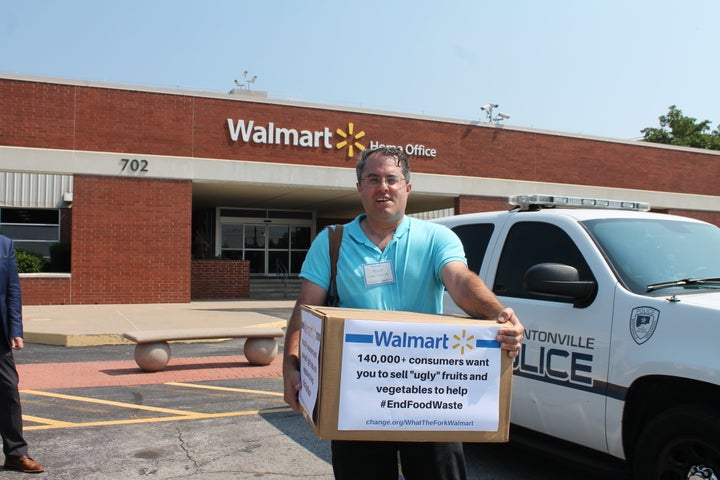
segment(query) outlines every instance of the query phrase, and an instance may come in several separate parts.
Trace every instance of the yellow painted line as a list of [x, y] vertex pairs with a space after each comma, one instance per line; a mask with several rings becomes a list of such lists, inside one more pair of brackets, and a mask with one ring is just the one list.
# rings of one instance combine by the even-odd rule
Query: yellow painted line
[[25, 394], [42, 396], [68, 400], [106, 405], [137, 410], [142, 410], [186, 416], [187, 415], [203, 415], [202, 413], [189, 411], [171, 409], [120, 402], [84, 397], [32, 390], [22, 390], [21, 392]]
[[33, 426], [24, 426], [23, 431], [38, 430], [45, 430], [61, 428], [73, 428], [86, 427], [109, 426], [164, 422], [221, 418], [242, 416], [255, 415], [266, 413], [276, 413], [293, 411], [288, 407], [267, 408], [267, 409], [207, 414], [184, 415], [172, 417], [160, 417], [140, 419], [133, 419], [91, 422], [77, 423], [67, 423], [55, 425], [50, 424]]
[[47, 401], [43, 401], [27, 399], [23, 399], [22, 406], [29, 405], [45, 407], [61, 408], [64, 410], [76, 411], [84, 413], [99, 414], [106, 413], [108, 409], [104, 408], [94, 408], [78, 406], [72, 406], [68, 404], [64, 404], [60, 407], [55, 406], [54, 402]]
[[[23, 420], [39, 423], [56, 427], [62, 427], [73, 426], [73, 423], [56, 420], [49, 419], [27, 415], [22, 415]], [[24, 429], [30, 428], [32, 427], [24, 427]]]
[[226, 387], [193, 384], [177, 382], [168, 382], [164, 385], [175, 386], [207, 390], [222, 391], [230, 392], [247, 393], [266, 395], [282, 397], [283, 393], [255, 390]]

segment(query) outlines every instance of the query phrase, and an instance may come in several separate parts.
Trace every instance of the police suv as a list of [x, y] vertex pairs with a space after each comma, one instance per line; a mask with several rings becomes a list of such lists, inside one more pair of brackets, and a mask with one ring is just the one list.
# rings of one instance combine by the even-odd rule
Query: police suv
[[[455, 216], [434, 220], [454, 230], [464, 244], [469, 267], [480, 275], [504, 304], [513, 308], [527, 329], [520, 355], [515, 359], [511, 420], [513, 424], [626, 460], [636, 479], [720, 479], [720, 298], [720, 227], [689, 218], [649, 212], [649, 205], [643, 203], [546, 195], [511, 196], [513, 210]], [[446, 293], [445, 313], [462, 313]]]

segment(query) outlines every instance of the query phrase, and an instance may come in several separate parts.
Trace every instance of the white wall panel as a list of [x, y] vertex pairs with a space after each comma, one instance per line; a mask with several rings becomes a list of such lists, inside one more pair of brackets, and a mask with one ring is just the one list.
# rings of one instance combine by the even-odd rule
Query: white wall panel
[[38, 173], [16, 172], [6, 172], [0, 171], [0, 206], [11, 207], [38, 208], [61, 208], [66, 207], [70, 204], [66, 199], [71, 201], [73, 188], [73, 177], [69, 175], [62, 175]]

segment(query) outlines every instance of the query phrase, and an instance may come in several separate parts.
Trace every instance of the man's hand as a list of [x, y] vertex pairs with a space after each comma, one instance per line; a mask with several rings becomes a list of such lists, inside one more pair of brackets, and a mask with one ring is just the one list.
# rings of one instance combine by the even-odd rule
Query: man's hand
[[301, 383], [298, 358], [294, 356], [285, 357], [283, 368], [284, 394], [284, 401], [296, 412], [300, 411], [300, 406], [298, 398], [298, 394], [301, 388]]
[[21, 337], [14, 337], [10, 338], [10, 345], [12, 350], [22, 350], [24, 347], [23, 338]]
[[511, 325], [499, 329], [496, 339], [501, 344], [501, 348], [508, 351], [508, 356], [512, 358], [517, 357], [521, 348], [521, 342], [524, 337], [524, 328], [519, 319], [515, 314], [512, 308], [505, 308], [499, 313], [497, 320], [500, 323], [508, 323]]

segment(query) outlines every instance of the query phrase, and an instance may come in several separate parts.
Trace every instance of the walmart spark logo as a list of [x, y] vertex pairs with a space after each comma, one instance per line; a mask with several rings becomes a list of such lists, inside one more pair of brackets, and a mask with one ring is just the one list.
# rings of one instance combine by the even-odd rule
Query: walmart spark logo
[[471, 342], [475, 337], [474, 335], [466, 336], [467, 334], [466, 330], [464, 329], [462, 330], [462, 334], [463, 335], [459, 336], [455, 333], [452, 337], [458, 342], [452, 345], [452, 349], [460, 349], [461, 356], [465, 354], [465, 349], [472, 350], [475, 348]]
[[354, 149], [356, 148], [360, 151], [365, 150], [365, 146], [358, 141], [365, 136], [365, 132], [361, 131], [356, 134], [354, 131], [354, 123], [348, 122], [347, 131], [339, 128], [335, 132], [344, 139], [336, 144], [336, 149], [340, 150], [347, 147], [347, 157], [350, 158], [354, 156]]

